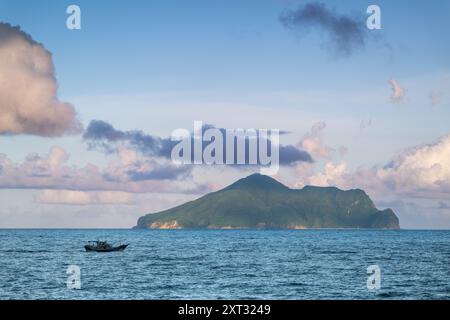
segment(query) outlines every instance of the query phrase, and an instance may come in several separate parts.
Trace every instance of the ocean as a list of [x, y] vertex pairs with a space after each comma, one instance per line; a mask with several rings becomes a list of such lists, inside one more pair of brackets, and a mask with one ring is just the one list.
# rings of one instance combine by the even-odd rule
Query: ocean
[[[0, 299], [450, 299], [450, 231], [378, 230], [125, 230], [121, 230], [3, 229], [0, 233]], [[85, 251], [83, 246], [88, 241], [97, 239], [130, 243], [129, 247], [123, 252], [98, 253]], [[68, 268], [72, 264], [79, 268], [80, 289], [67, 288]], [[375, 270], [377, 280], [372, 282]]]

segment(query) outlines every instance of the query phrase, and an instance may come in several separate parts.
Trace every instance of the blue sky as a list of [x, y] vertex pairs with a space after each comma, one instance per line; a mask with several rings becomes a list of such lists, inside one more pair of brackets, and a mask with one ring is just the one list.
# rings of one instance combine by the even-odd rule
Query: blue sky
[[[288, 7], [294, 7], [302, 1], [132, 1], [76, 1], [82, 9], [82, 30], [74, 32], [65, 29], [65, 8], [74, 1], [41, 1], [37, 2], [1, 1], [1, 20], [20, 25], [54, 54], [62, 94], [95, 94], [108, 93], [112, 90], [130, 92], [146, 90], [198, 90], [199, 86], [207, 90], [250, 90], [303, 89], [332, 84], [336, 88], [336, 76], [350, 73], [360, 80], [351, 82], [346, 76], [340, 84], [344, 88], [363, 84], [360, 79], [385, 80], [386, 64], [391, 64], [391, 72], [404, 77], [410, 77], [437, 72], [450, 65], [445, 53], [449, 48], [449, 43], [442, 38], [442, 30], [448, 27], [448, 10], [450, 6], [447, 1], [434, 1], [432, 5], [424, 1], [377, 1], [382, 9], [383, 31], [375, 31], [384, 36], [395, 49], [394, 61], [390, 61], [388, 53], [378, 50], [373, 46], [360, 55], [338, 62], [327, 58], [327, 53], [319, 49], [314, 35], [297, 41], [279, 24], [278, 15]], [[366, 8], [370, 1], [326, 1], [343, 13], [353, 12], [364, 17]], [[124, 84], [121, 77], [134, 79]]]
[[[295, 9], [308, 1], [50, 1], [0, 1], [0, 21], [18, 25], [51, 52], [56, 71], [60, 100], [72, 102], [85, 128], [91, 120], [103, 120], [122, 130], [142, 130], [149, 134], [167, 136], [178, 127], [191, 129], [195, 119], [221, 126], [262, 127], [279, 128], [293, 133], [282, 138], [283, 144], [295, 144], [307, 134], [315, 123], [325, 121], [324, 143], [335, 149], [342, 147], [348, 149], [345, 159], [349, 170], [385, 165], [404, 150], [436, 141], [449, 133], [450, 106], [448, 97], [450, 80], [450, 39], [445, 36], [450, 27], [450, 3], [446, 1], [327, 1], [326, 5], [341, 14], [347, 14], [365, 20], [367, 5], [374, 4], [380, 5], [382, 16], [382, 30], [371, 31], [365, 46], [348, 56], [336, 57], [324, 44], [324, 33], [314, 27], [304, 34], [289, 31], [279, 21], [280, 14], [288, 9]], [[87, 149], [80, 135], [50, 138], [28, 135], [0, 136], [0, 151], [16, 162], [21, 162], [30, 153], [46, 154], [52, 146], [60, 146], [70, 153], [70, 164], [81, 166], [89, 162], [99, 166], [106, 165], [112, 157]], [[82, 14], [82, 30], [68, 30], [65, 26], [67, 16], [66, 9], [69, 4], [79, 4]], [[407, 93], [401, 103], [391, 103], [389, 78], [395, 78]], [[432, 107], [429, 96], [433, 91], [441, 96], [439, 105]], [[439, 213], [439, 223], [444, 220], [450, 228], [449, 212]], [[25, 209], [40, 205], [31, 201]], [[239, 174], [228, 174], [230, 181]], [[420, 219], [411, 226], [420, 226]], [[319, 163], [331, 161], [323, 158]], [[45, 209], [57, 210], [43, 205]]]

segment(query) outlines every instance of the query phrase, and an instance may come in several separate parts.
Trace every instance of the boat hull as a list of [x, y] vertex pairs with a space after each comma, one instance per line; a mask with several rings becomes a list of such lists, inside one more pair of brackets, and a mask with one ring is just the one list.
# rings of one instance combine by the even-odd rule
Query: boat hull
[[125, 245], [121, 245], [116, 247], [101, 249], [102, 248], [97, 248], [94, 246], [89, 245], [85, 245], [85, 249], [86, 251], [103, 252], [107, 252], [124, 251], [127, 247], [128, 246], [126, 243]]

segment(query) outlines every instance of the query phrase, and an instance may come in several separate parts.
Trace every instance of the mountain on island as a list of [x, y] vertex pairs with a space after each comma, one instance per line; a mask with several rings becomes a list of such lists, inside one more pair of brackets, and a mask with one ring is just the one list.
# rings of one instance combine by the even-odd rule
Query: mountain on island
[[198, 199], [161, 212], [146, 215], [138, 219], [136, 228], [163, 229], [181, 229], [185, 228], [202, 229], [239, 229], [243, 228], [276, 229], [340, 228], [366, 228], [399, 229], [399, 219], [391, 209], [378, 210], [370, 198], [363, 190], [357, 189], [344, 191], [334, 187], [321, 187], [307, 186], [301, 189], [291, 189], [270, 177], [258, 174], [254, 174], [237, 181], [229, 186], [216, 192], [210, 193]]

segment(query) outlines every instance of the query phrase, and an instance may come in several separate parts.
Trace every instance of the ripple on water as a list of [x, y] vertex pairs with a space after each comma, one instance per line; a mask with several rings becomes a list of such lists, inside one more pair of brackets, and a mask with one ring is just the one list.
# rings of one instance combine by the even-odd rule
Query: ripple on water
[[[309, 230], [305, 232], [235, 230], [228, 232], [223, 230], [168, 232], [120, 230], [0, 230], [0, 237], [9, 247], [0, 249], [0, 298], [5, 299], [185, 299], [231, 299], [235, 298], [286, 299], [450, 299], [449, 263], [450, 231], [425, 231]], [[98, 238], [119, 241], [125, 239], [131, 245], [125, 252], [102, 254], [83, 252], [83, 246], [86, 241]], [[82, 290], [70, 290], [66, 289], [67, 267], [72, 263], [81, 267]], [[370, 291], [366, 288], [367, 277], [367, 267], [372, 264], [380, 265], [382, 290]]]

